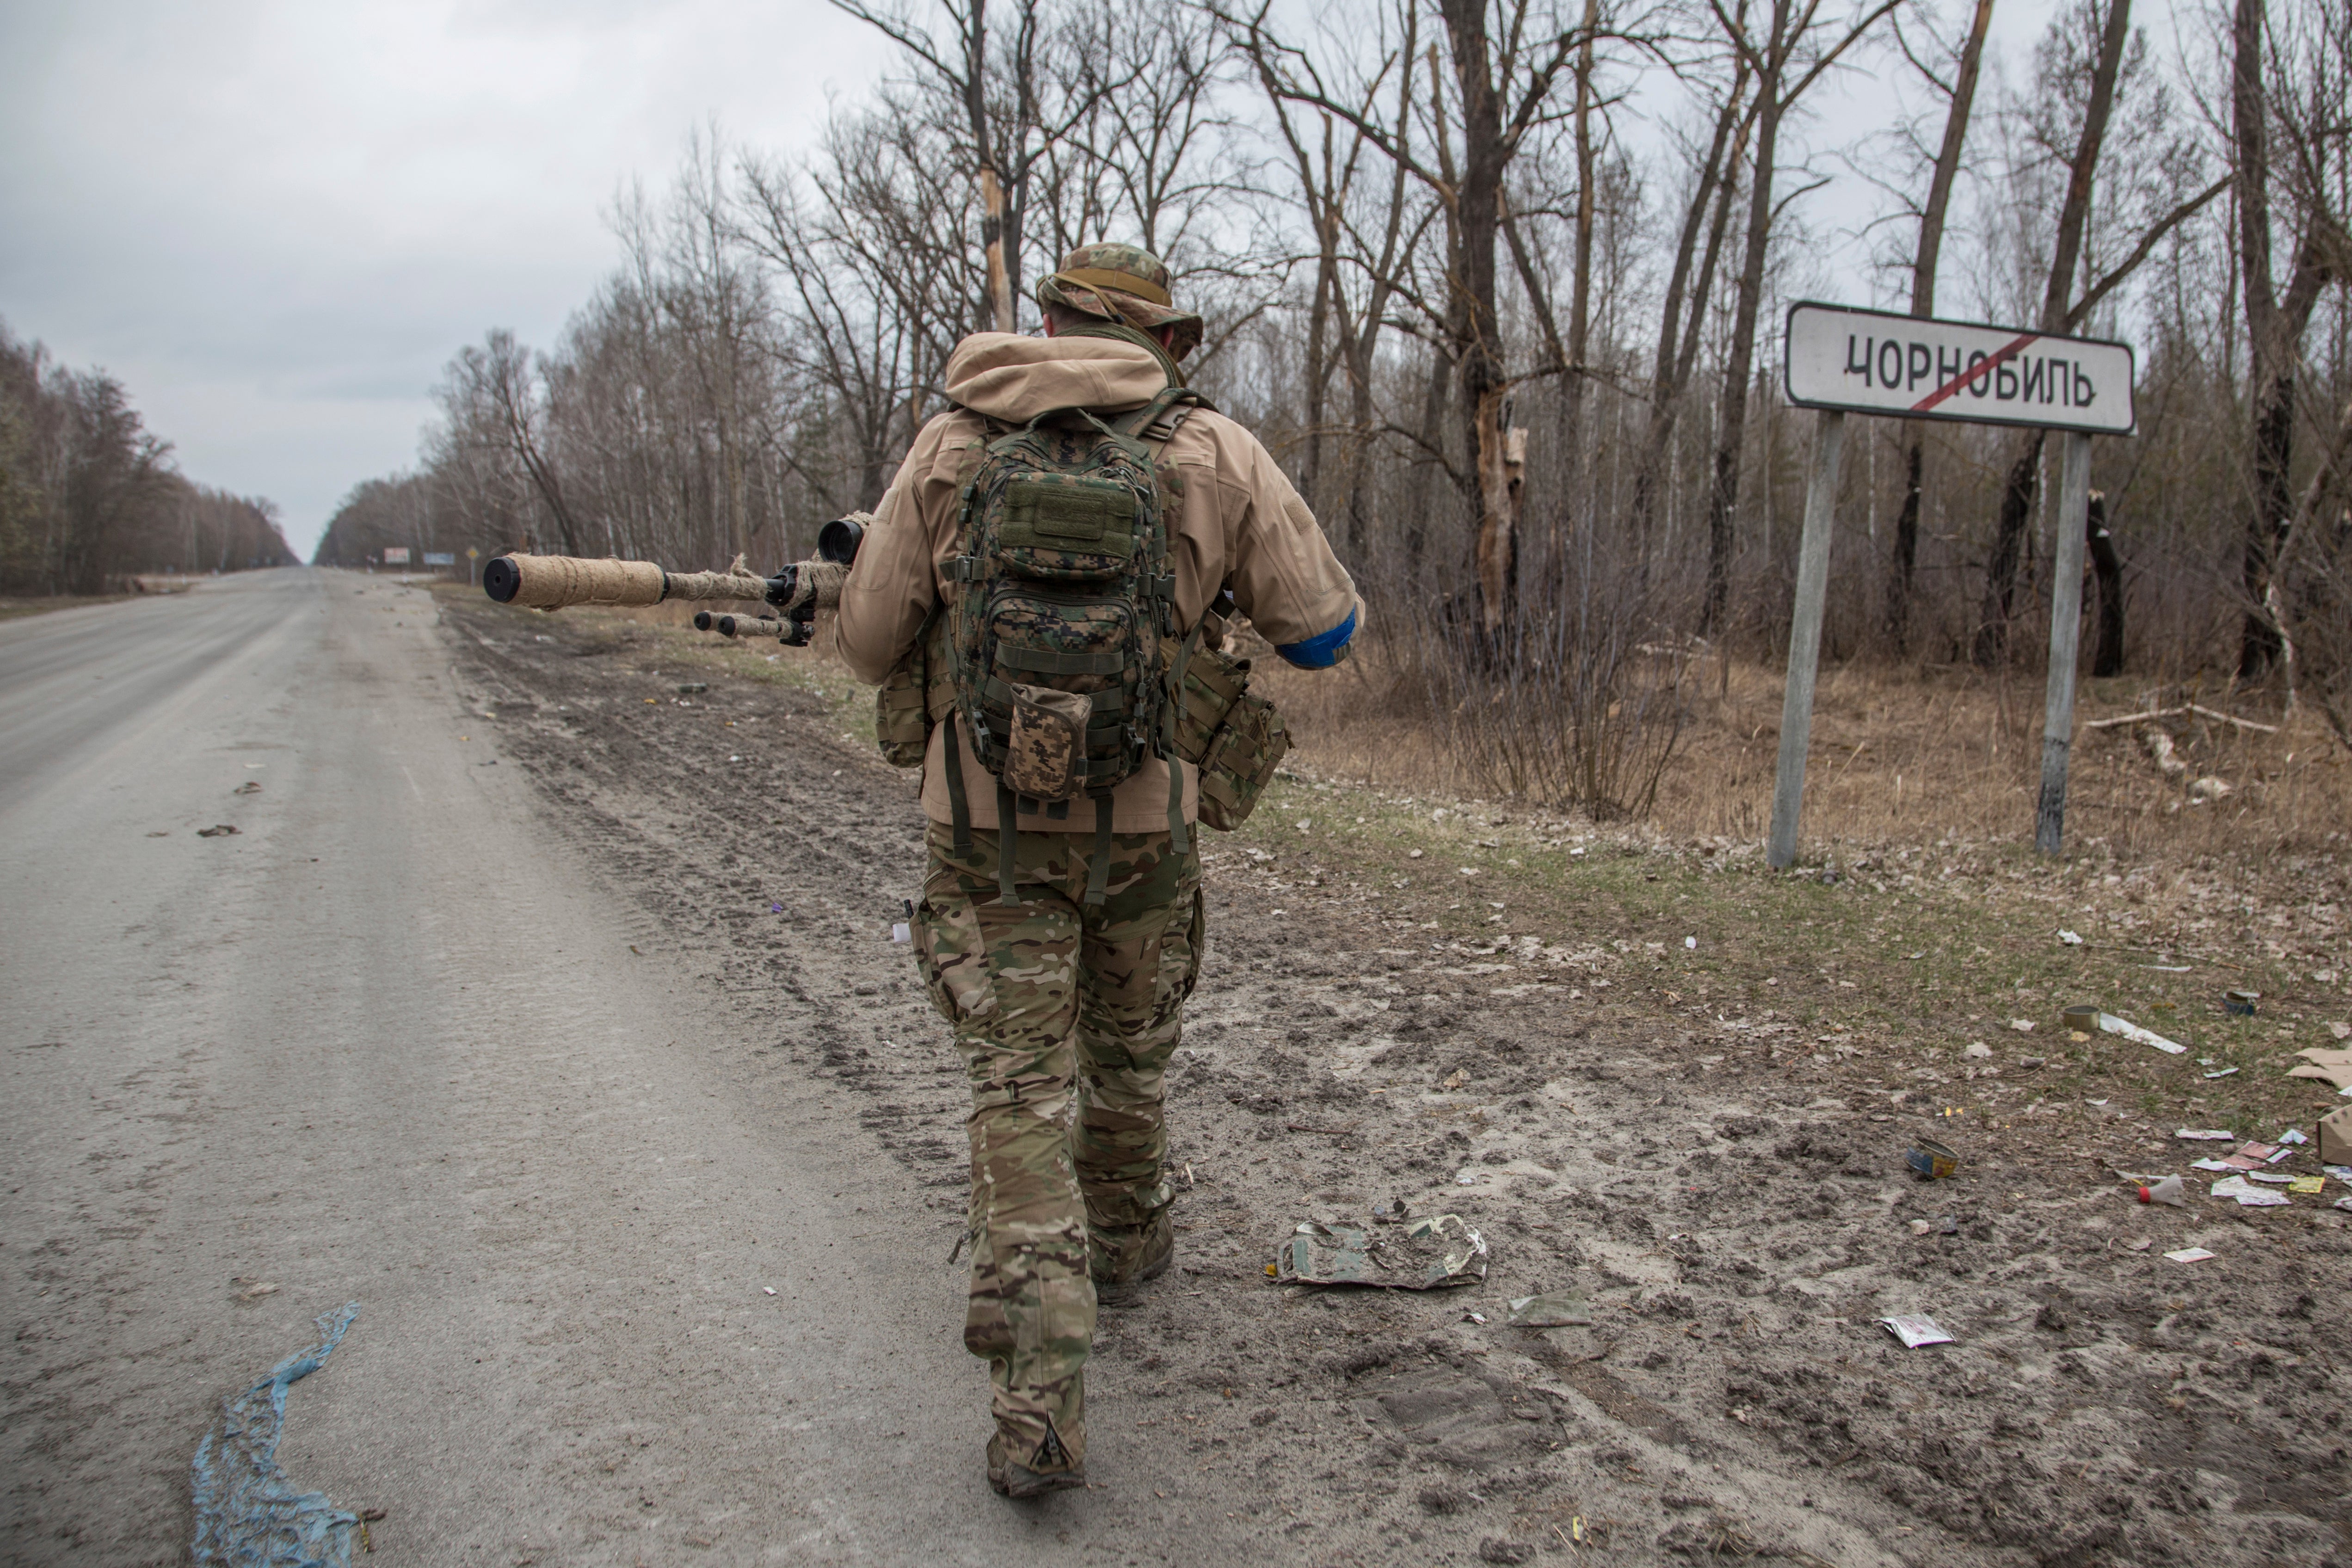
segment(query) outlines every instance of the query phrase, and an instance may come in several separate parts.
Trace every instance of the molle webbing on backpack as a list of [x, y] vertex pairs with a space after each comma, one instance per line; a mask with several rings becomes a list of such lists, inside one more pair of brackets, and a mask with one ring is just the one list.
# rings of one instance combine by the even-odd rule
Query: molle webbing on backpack
[[[1018, 902], [1012, 871], [1018, 815], [1040, 810], [1060, 821], [1078, 797], [1095, 800], [1097, 852], [1086, 900], [1098, 904], [1105, 896], [1113, 791], [1151, 755], [1168, 759], [1170, 830], [1178, 853], [1188, 848], [1173, 697], [1199, 634], [1181, 635], [1170, 547], [1173, 486], [1158, 464], [1159, 449], [1192, 407], [1203, 405], [1196, 394], [1172, 384], [1143, 407], [1108, 422], [1085, 409], [1053, 410], [994, 437], [964, 486], [957, 553], [941, 573], [951, 587], [947, 640], [956, 711], [979, 763], [997, 781], [1002, 899]], [[970, 843], [969, 813], [952, 731], [947, 762], [957, 844]], [[1130, 329], [1090, 326], [1076, 330], [1097, 336], [1142, 339]]]

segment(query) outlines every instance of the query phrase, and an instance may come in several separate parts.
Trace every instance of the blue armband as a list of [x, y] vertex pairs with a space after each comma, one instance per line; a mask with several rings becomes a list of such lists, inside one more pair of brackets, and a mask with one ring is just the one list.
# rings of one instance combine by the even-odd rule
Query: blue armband
[[1351, 608], [1345, 620], [1328, 631], [1297, 643], [1277, 645], [1275, 652], [1294, 666], [1309, 669], [1323, 669], [1334, 666], [1355, 633], [1357, 622], [1357, 612]]

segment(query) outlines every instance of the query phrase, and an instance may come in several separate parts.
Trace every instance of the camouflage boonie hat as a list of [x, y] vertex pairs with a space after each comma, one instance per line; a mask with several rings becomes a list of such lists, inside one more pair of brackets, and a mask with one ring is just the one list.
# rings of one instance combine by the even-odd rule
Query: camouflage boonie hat
[[1169, 270], [1159, 259], [1137, 246], [1101, 244], [1078, 248], [1066, 255], [1060, 270], [1038, 281], [1034, 294], [1040, 305], [1057, 305], [1146, 330], [1174, 327], [1170, 352], [1180, 361], [1200, 343], [1205, 332], [1201, 316], [1173, 308]]

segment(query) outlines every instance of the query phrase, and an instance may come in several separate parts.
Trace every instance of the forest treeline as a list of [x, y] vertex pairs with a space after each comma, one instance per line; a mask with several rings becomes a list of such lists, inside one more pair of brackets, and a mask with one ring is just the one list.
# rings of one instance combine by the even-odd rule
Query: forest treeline
[[[1068, 247], [1109, 237], [1160, 253], [1210, 324], [1192, 382], [1274, 447], [1365, 587], [1382, 641], [1500, 787], [1610, 809], [1644, 802], [1710, 653], [1771, 658], [1784, 642], [1812, 416], [1784, 402], [1778, 352], [1784, 308], [1808, 296], [2131, 342], [2137, 351], [2137, 434], [2095, 443], [2094, 580], [2052, 584], [2055, 443], [2014, 428], [1868, 420], [1849, 431], [1825, 649], [1830, 657], [2032, 668], [2053, 590], [2086, 594], [2085, 656], [2101, 673], [2244, 679], [2352, 721], [2352, 282], [2351, 7], [2321, 0], [2221, 0], [2136, 17], [2131, 0], [2061, 0], [2029, 50], [1990, 48], [1996, 0], [1403, 0], [1323, 9], [1244, 0], [1106, 8], [1067, 0], [835, 0], [898, 45], [897, 68], [835, 108], [813, 150], [789, 159], [700, 133], [666, 191], [627, 191], [610, 211], [621, 262], [548, 345], [495, 329], [452, 359], [416, 468], [359, 486], [328, 529], [320, 559], [505, 545], [709, 566], [743, 551], [763, 568], [806, 552], [823, 519], [877, 501], [917, 426], [940, 408], [943, 361], [968, 331], [1036, 329], [1026, 289]], [[1895, 104], [1876, 123], [1853, 123], [1858, 102]]]
[[132, 575], [228, 571], [297, 564], [270, 502], [196, 486], [176, 472], [170, 444], [149, 431], [122, 383], [99, 371], [79, 371], [54, 362], [42, 346], [19, 340], [0, 321], [0, 592], [32, 595], [97, 594], [120, 591]]

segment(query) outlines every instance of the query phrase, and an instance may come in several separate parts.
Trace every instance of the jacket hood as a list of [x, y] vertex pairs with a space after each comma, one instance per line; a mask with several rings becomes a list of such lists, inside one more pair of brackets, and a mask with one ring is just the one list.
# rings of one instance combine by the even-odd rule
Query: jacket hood
[[1135, 344], [1094, 337], [1051, 339], [992, 332], [967, 336], [953, 351], [946, 367], [945, 390], [950, 401], [989, 418], [1021, 424], [1043, 413], [1062, 408], [1120, 411], [1140, 407], [1168, 384], [1166, 372], [1153, 352]]

